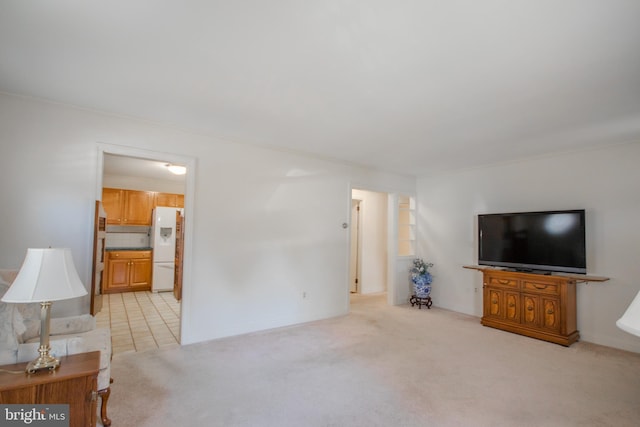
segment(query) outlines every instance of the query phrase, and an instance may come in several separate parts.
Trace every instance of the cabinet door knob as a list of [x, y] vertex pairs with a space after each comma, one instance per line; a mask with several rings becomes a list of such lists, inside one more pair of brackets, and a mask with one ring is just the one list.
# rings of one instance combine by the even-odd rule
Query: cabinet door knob
[[547, 314], [552, 315], [550, 314], [554, 314], [554, 311], [550, 309], [548, 311], [547, 309]]
[[527, 309], [528, 311], [532, 311], [533, 309], [533, 307], [532, 306], [528, 306]]
[[515, 303], [511, 303], [510, 302], [509, 307], [515, 307]]
[[497, 300], [492, 300], [492, 302], [491, 300], [492, 304], [497, 304]]

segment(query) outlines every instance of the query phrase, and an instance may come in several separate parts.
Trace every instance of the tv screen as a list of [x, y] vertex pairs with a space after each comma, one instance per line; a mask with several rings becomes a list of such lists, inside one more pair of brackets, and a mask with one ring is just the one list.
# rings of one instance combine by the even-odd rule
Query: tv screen
[[478, 263], [484, 265], [503, 267], [526, 271], [537, 270], [544, 272], [565, 272], [586, 274], [585, 214], [584, 210], [555, 211], [491, 214], [478, 215], [479, 250]]

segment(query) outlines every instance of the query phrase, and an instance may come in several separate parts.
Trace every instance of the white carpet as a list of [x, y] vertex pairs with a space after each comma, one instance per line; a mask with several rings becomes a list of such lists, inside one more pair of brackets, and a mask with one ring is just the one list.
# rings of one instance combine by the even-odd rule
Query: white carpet
[[388, 307], [383, 296], [357, 297], [348, 316], [292, 327], [182, 347], [116, 355], [113, 360], [113, 383], [109, 411], [114, 427], [137, 426], [557, 426], [637, 426], [640, 421], [640, 355], [580, 342], [568, 348], [481, 326], [478, 318], [435, 308], [418, 310], [409, 306]]

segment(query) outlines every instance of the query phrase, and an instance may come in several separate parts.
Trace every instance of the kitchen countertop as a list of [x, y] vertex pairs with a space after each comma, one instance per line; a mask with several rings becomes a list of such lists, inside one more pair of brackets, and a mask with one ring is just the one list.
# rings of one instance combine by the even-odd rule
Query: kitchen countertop
[[110, 251], [148, 251], [152, 250], [152, 247], [112, 247], [108, 248], [105, 248], [105, 251], [109, 252]]

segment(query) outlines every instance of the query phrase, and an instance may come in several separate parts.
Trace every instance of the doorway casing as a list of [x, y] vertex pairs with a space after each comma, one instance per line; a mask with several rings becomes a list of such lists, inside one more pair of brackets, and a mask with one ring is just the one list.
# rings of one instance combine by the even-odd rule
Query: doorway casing
[[[398, 272], [399, 267], [404, 273], [408, 257], [403, 257], [398, 255], [398, 208], [399, 192], [393, 190], [369, 188], [365, 186], [351, 184], [348, 203], [350, 215], [352, 214], [352, 200], [356, 198], [353, 194], [353, 190], [361, 190], [367, 192], [384, 193], [387, 197], [387, 261], [386, 289], [388, 305], [399, 305], [408, 302], [408, 291], [402, 287], [402, 279], [403, 275]], [[350, 268], [347, 274], [345, 291], [348, 299], [351, 290], [351, 273]], [[350, 257], [351, 248], [354, 243], [351, 237], [349, 240], [348, 257]], [[354, 225], [352, 215], [350, 218], [350, 226]], [[362, 271], [361, 269], [358, 276], [362, 276]]]
[[360, 218], [361, 200], [356, 199], [352, 199], [351, 215], [350, 252], [349, 275], [349, 289], [350, 293], [360, 293], [360, 283], [361, 277], [360, 273], [361, 265], [361, 256], [360, 252], [361, 248], [361, 223]]
[[182, 299], [182, 307], [180, 315], [180, 337], [184, 336], [189, 326], [185, 320], [189, 318], [185, 313], [189, 306], [188, 302], [191, 298], [191, 291], [190, 287], [192, 271], [192, 249], [193, 221], [191, 220], [194, 204], [195, 178], [196, 158], [175, 154], [104, 143], [98, 143], [97, 152], [97, 159], [96, 200], [101, 200], [104, 168], [104, 154], [110, 154], [185, 165], [187, 169], [185, 177], [184, 212], [185, 217], [184, 242], [183, 278]]

